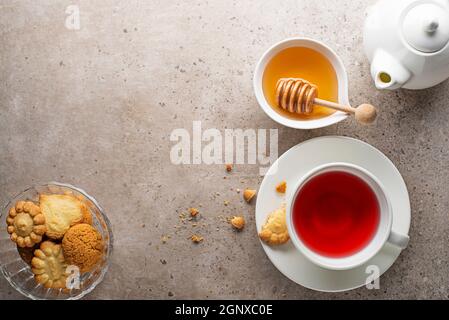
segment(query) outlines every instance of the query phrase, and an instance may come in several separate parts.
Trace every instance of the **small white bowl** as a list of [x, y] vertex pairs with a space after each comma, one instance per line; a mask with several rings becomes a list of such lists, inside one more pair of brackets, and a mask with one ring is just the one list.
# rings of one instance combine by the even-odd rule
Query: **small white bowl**
[[337, 54], [330, 48], [321, 42], [306, 38], [290, 38], [279, 43], [270, 48], [262, 57], [256, 67], [253, 83], [256, 97], [260, 106], [269, 117], [280, 124], [291, 128], [308, 130], [326, 127], [340, 122], [344, 120], [349, 116], [345, 113], [339, 111], [324, 118], [312, 120], [300, 120], [290, 119], [281, 115], [272, 108], [266, 99], [263, 89], [263, 78], [266, 67], [273, 57], [283, 50], [293, 47], [303, 47], [312, 49], [324, 55], [331, 63], [335, 70], [338, 81], [338, 102], [342, 104], [349, 105], [348, 90], [348, 79], [345, 67]]

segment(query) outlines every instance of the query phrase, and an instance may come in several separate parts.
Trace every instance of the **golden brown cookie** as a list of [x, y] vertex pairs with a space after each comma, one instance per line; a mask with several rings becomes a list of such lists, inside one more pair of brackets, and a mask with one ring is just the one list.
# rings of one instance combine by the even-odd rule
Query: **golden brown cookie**
[[67, 264], [64, 257], [62, 249], [60, 244], [56, 244], [50, 241], [46, 241], [41, 244], [39, 249], [35, 250], [33, 259], [31, 260], [32, 271], [35, 276], [35, 281], [47, 288], [51, 288], [55, 289], [66, 288], [66, 282], [67, 276], [66, 274]]
[[265, 242], [270, 245], [279, 245], [284, 244], [288, 242], [290, 238], [288, 232], [286, 220], [286, 211], [285, 206], [283, 206], [275, 211], [270, 213], [265, 224], [262, 228], [261, 232], [259, 233], [259, 237]]
[[66, 258], [68, 263], [79, 267], [81, 273], [92, 271], [101, 259], [103, 255], [104, 245], [101, 234], [89, 224], [79, 224], [70, 228], [65, 235], [62, 242], [62, 246], [64, 251], [64, 255]]
[[57, 240], [62, 239], [69, 228], [75, 224], [84, 223], [92, 224], [92, 217], [85, 203], [81, 201], [73, 195], [65, 195], [55, 194], [49, 195], [41, 194], [39, 199], [40, 201], [40, 208], [45, 217], [47, 230], [46, 229], [46, 234], [49, 238]]
[[8, 216], [6, 220], [8, 226], [7, 230], [10, 235], [11, 240], [16, 243], [19, 247], [23, 248], [27, 247], [30, 248], [42, 241], [42, 235], [46, 233], [45, 218], [40, 209], [37, 205], [30, 201], [18, 201], [15, 206], [10, 208]]

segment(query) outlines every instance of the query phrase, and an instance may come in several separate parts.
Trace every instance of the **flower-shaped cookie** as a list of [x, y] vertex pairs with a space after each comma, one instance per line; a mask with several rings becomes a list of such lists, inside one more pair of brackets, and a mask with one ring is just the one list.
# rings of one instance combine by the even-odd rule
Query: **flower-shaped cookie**
[[12, 241], [16, 243], [19, 247], [23, 248], [27, 247], [30, 248], [42, 241], [42, 235], [46, 233], [45, 218], [41, 211], [39, 206], [30, 201], [18, 201], [15, 206], [10, 208], [8, 217], [7, 218], [7, 230], [10, 235]]
[[47, 288], [60, 289], [66, 288], [67, 275], [66, 274], [67, 264], [64, 257], [62, 248], [60, 244], [56, 244], [50, 241], [46, 241], [41, 244], [40, 249], [35, 250], [34, 257], [31, 262], [32, 267], [32, 271], [35, 276], [35, 281]]
[[290, 238], [288, 232], [286, 220], [286, 211], [285, 206], [283, 206], [275, 211], [270, 213], [265, 224], [262, 228], [262, 230], [259, 234], [259, 237], [265, 242], [270, 245], [279, 245], [284, 244], [288, 242]]

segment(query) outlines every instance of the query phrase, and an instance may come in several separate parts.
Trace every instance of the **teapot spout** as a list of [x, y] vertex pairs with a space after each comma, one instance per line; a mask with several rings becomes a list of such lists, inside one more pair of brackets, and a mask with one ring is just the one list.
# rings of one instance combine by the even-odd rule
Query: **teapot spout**
[[411, 77], [411, 72], [404, 67], [398, 60], [384, 50], [378, 50], [375, 55], [371, 67], [371, 74], [375, 82], [376, 88], [383, 90], [394, 90], [398, 89], [402, 87], [408, 82]]

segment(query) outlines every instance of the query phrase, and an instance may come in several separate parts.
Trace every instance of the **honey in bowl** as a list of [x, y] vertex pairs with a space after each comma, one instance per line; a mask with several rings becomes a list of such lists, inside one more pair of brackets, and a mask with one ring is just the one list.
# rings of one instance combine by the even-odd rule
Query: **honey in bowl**
[[276, 85], [280, 78], [300, 78], [314, 84], [318, 87], [318, 97], [321, 99], [338, 102], [338, 78], [331, 62], [322, 54], [312, 49], [303, 47], [291, 47], [279, 52], [267, 65], [264, 72], [263, 81], [263, 88], [266, 99], [272, 108], [277, 112], [283, 116], [291, 119], [302, 120], [313, 120], [326, 117], [334, 113], [334, 110], [320, 106], [315, 105], [311, 114], [305, 114], [291, 113], [277, 106], [276, 95]]

